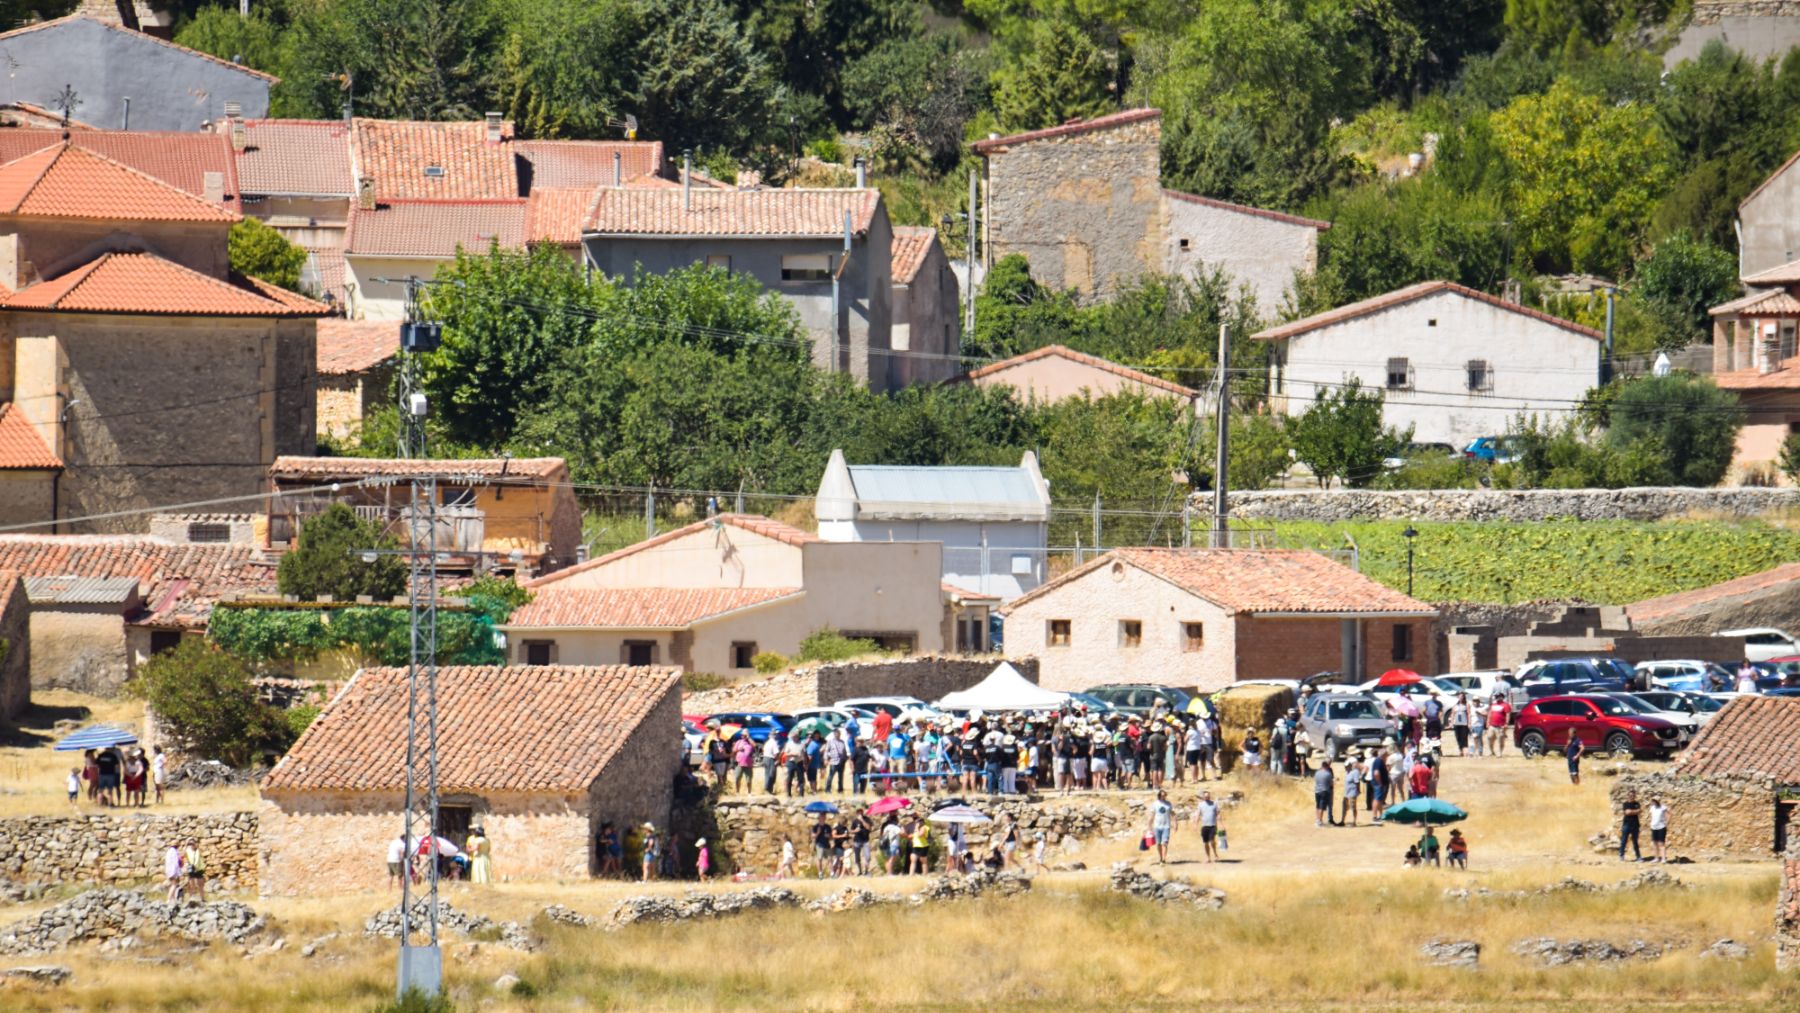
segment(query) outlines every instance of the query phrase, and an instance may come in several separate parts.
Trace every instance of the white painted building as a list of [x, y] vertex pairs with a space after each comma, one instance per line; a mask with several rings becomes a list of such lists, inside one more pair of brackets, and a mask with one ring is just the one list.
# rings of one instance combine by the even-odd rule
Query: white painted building
[[1476, 437], [1503, 434], [1515, 418], [1536, 412], [1560, 418], [1597, 382], [1603, 335], [1598, 331], [1447, 281], [1426, 282], [1266, 330], [1252, 336], [1271, 345], [1270, 395], [1274, 409], [1296, 416], [1353, 377], [1385, 394], [1385, 423], [1397, 428], [1414, 427], [1413, 441], [1450, 443], [1460, 448]]
[[1296, 274], [1316, 271], [1319, 234], [1330, 228], [1330, 223], [1166, 189], [1164, 191], [1164, 269], [1190, 279], [1222, 268], [1236, 284], [1250, 288], [1263, 312], [1272, 315], [1293, 285]]
[[942, 577], [945, 584], [1005, 601], [1038, 587], [1045, 579], [1050, 495], [1034, 454], [1027, 451], [1017, 467], [848, 465], [841, 450], [833, 450], [814, 503], [820, 538], [835, 542], [882, 541], [942, 543]]

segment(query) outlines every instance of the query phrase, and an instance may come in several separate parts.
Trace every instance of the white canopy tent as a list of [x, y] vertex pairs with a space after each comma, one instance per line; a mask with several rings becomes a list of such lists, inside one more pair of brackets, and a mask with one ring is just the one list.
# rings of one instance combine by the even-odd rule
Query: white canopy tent
[[1025, 710], [1048, 710], [1060, 707], [1068, 700], [1068, 694], [1043, 689], [1029, 681], [1010, 664], [1002, 662], [984, 679], [973, 687], [946, 695], [934, 704], [940, 709], [960, 711], [978, 709], [986, 711]]

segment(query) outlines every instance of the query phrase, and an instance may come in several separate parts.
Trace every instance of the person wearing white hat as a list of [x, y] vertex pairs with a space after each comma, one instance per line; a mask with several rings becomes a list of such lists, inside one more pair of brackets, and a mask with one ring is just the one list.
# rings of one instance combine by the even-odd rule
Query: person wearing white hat
[[1000, 790], [1002, 794], [1017, 794], [1016, 783], [1019, 751], [1016, 737], [1008, 732], [1002, 739], [1002, 755], [1000, 777]]
[[703, 883], [710, 881], [711, 857], [706, 838], [702, 837], [696, 841], [697, 855], [697, 869], [699, 881]]
[[659, 839], [653, 823], [645, 822], [642, 826], [642, 862], [641, 881], [647, 882], [654, 877], [660, 854]]

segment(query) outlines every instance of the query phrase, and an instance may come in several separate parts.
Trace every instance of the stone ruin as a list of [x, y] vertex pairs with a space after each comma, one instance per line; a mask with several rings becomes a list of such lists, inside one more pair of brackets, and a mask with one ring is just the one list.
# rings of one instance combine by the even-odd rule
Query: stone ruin
[[220, 940], [238, 944], [266, 929], [265, 918], [247, 905], [229, 901], [172, 904], [148, 899], [145, 895], [113, 887], [88, 891], [25, 920], [0, 928], [0, 954], [21, 955], [46, 953], [93, 940], [105, 943], [131, 936], [160, 934], [197, 942]]
[[971, 898], [988, 894], [1011, 896], [1030, 890], [1031, 878], [1019, 872], [996, 872], [984, 869], [964, 875], [945, 874], [932, 878], [917, 892], [908, 895], [884, 893], [851, 886], [810, 902], [790, 888], [765, 885], [748, 890], [717, 893], [694, 890], [680, 896], [641, 896], [622, 899], [605, 918], [592, 918], [556, 904], [544, 909], [543, 917], [559, 923], [614, 930], [636, 923], [665, 923], [726, 917], [757, 910], [800, 909], [822, 914], [883, 905], [918, 905]]
[[1224, 906], [1227, 894], [1219, 888], [1200, 885], [1179, 879], [1159, 879], [1147, 873], [1134, 869], [1130, 862], [1122, 861], [1112, 865], [1109, 889], [1152, 901], [1196, 907], [1207, 910], [1218, 910]]
[[1647, 889], [1686, 889], [1688, 884], [1659, 868], [1651, 868], [1617, 883], [1605, 886], [1571, 877], [1531, 890], [1493, 890], [1486, 887], [1463, 888], [1459, 887], [1446, 888], [1442, 895], [1445, 900], [1459, 901], [1480, 900], [1514, 900], [1572, 892], [1583, 893], [1624, 892]]
[[[463, 912], [440, 900], [437, 909], [439, 926], [467, 936], [490, 937], [502, 945], [518, 950], [529, 951], [538, 947], [538, 942], [523, 926], [511, 921], [497, 921], [482, 915]], [[397, 905], [372, 914], [365, 922], [364, 935], [398, 939], [401, 933], [401, 908]], [[428, 902], [424, 897], [413, 901], [413, 916], [416, 922], [423, 922], [429, 911]]]

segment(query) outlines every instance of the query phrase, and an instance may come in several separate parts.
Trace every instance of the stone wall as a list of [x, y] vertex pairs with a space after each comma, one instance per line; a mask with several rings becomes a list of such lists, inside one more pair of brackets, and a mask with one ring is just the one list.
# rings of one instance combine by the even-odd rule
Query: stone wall
[[251, 812], [191, 815], [113, 814], [79, 816], [36, 816], [0, 820], [0, 879], [24, 883], [133, 883], [162, 880], [162, 855], [168, 843], [197, 839], [205, 863], [209, 885], [227, 890], [254, 888], [258, 882], [256, 852], [258, 818]]
[[1800, 17], [1800, 0], [1694, 0], [1693, 6], [1692, 25], [1706, 25], [1715, 24], [1723, 17], [1771, 17], [1794, 18]]
[[1800, 488], [1720, 488], [1646, 487], [1622, 489], [1369, 491], [1365, 490], [1280, 490], [1231, 492], [1229, 511], [1235, 520], [1254, 521], [1298, 520], [1332, 522], [1374, 519], [1398, 519], [1432, 522], [1457, 521], [1533, 521], [1559, 518], [1645, 520], [1677, 518], [1697, 513], [1711, 516], [1752, 517], [1776, 514], [1800, 508]]
[[1776, 967], [1779, 972], [1800, 969], [1800, 845], [1789, 849], [1782, 859], [1782, 874], [1775, 921], [1776, 927]]
[[[1651, 799], [1659, 796], [1670, 809], [1668, 844], [1671, 855], [1690, 858], [1768, 859], [1773, 853], [1774, 839], [1775, 789], [1772, 780], [1755, 778], [1698, 778], [1658, 772], [1623, 775], [1610, 791], [1614, 810], [1613, 829], [1616, 834], [1618, 809], [1626, 794], [1634, 791], [1646, 810]], [[1643, 842], [1648, 845], [1648, 820], [1644, 819]]]
[[114, 696], [130, 676], [124, 619], [117, 611], [81, 610], [80, 606], [48, 606], [32, 609], [29, 616], [31, 686], [35, 689], [63, 689], [103, 696]]
[[[869, 696], [911, 696], [930, 702], [946, 694], [967, 688], [985, 679], [1000, 662], [998, 656], [950, 657], [927, 655], [886, 660], [837, 662], [804, 666], [786, 673], [733, 686], [689, 694], [682, 703], [683, 712], [704, 714], [737, 711], [763, 711], [786, 712], [805, 707], [828, 706], [842, 699]], [[1035, 657], [1006, 659], [1030, 682], [1039, 682], [1039, 663]]]

